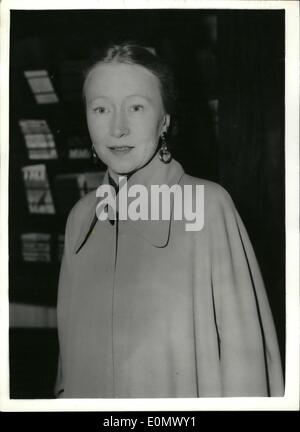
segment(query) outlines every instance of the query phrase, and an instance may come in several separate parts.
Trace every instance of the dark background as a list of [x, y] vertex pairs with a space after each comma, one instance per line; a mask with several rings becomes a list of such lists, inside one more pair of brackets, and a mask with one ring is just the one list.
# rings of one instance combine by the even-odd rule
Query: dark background
[[[48, 264], [22, 262], [20, 235], [25, 232], [38, 232], [63, 233], [67, 214], [59, 210], [55, 179], [58, 174], [96, 170], [91, 160], [69, 160], [66, 153], [66, 142], [70, 136], [84, 136], [89, 144], [81, 97], [81, 72], [88, 57], [107, 41], [121, 38], [134, 39], [154, 48], [167, 59], [174, 69], [180, 94], [177, 112], [177, 134], [172, 139], [172, 153], [189, 174], [210, 179], [223, 185], [230, 193], [247, 228], [262, 270], [277, 330], [283, 363], [285, 354], [285, 239], [284, 184], [284, 11], [150, 10], [82, 10], [78, 11], [11, 11], [10, 70], [10, 136], [9, 253], [10, 303], [56, 306], [57, 283], [59, 264], [55, 258]], [[12, 398], [52, 398], [57, 356], [57, 335], [55, 329], [18, 327], [10, 328], [10, 381]], [[45, 162], [57, 212], [53, 215], [29, 215], [21, 172], [22, 166]], [[18, 119], [47, 119], [54, 135], [58, 154], [58, 160], [29, 161], [23, 138], [18, 125]], [[24, 76], [24, 71], [46, 69], [50, 75], [59, 100], [59, 104], [37, 105]]]

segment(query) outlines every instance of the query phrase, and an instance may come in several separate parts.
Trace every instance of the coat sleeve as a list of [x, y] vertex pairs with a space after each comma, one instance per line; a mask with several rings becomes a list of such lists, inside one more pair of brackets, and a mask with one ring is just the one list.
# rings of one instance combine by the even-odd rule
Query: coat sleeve
[[211, 226], [212, 281], [219, 341], [219, 353], [221, 388], [222, 396], [282, 396], [284, 391], [280, 356], [274, 324], [263, 281], [253, 249], [242, 221], [230, 197], [224, 189], [220, 188], [214, 208]]
[[59, 353], [56, 380], [54, 390], [54, 394], [56, 398], [64, 397], [64, 369], [62, 359], [62, 351], [68, 339], [67, 330], [67, 322], [68, 322], [71, 292], [72, 287], [71, 254], [72, 247], [71, 246], [72, 232], [73, 211], [71, 211], [67, 221], [65, 233], [65, 238], [64, 251], [60, 271], [58, 288], [57, 309], [57, 323], [58, 327]]
[[56, 398], [60, 398], [62, 395], [64, 391], [63, 379], [62, 375], [61, 364], [61, 359], [59, 354], [58, 361], [57, 372], [54, 390], [54, 394]]

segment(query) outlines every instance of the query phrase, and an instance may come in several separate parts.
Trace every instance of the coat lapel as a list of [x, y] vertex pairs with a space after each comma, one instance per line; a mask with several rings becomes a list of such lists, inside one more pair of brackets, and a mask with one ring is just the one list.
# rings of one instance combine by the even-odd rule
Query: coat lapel
[[[144, 167], [131, 175], [127, 183], [127, 190], [134, 185], [143, 185], [147, 190], [149, 199], [148, 200], [149, 215], [150, 213], [150, 202], [151, 186], [155, 185], [159, 186], [166, 185], [170, 187], [178, 183], [183, 175], [184, 171], [181, 165], [177, 161], [173, 160], [168, 164], [163, 164], [159, 159], [157, 153], [154, 158]], [[166, 220], [158, 219], [160, 220], [138, 220], [134, 221], [128, 218], [129, 223], [133, 227], [137, 234], [149, 242], [154, 246], [161, 248], [166, 246], [168, 242], [170, 233], [170, 229], [173, 207], [173, 194], [170, 203], [170, 218]], [[94, 229], [95, 225], [99, 222], [96, 213], [96, 208], [102, 198], [97, 198], [93, 209], [91, 213], [85, 234], [81, 239], [76, 249], [76, 254], [84, 247]], [[108, 170], [104, 177], [102, 184], [109, 184]], [[120, 191], [124, 185], [121, 182]], [[108, 221], [100, 223], [109, 223]]]

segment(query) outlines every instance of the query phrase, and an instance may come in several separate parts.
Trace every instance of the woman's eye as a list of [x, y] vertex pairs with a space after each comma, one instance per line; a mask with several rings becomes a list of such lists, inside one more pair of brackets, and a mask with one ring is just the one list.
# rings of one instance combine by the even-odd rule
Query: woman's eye
[[131, 111], [136, 112], [142, 111], [144, 108], [144, 106], [140, 104], [135, 104], [130, 107]]
[[94, 112], [101, 114], [107, 113], [109, 111], [108, 108], [104, 107], [96, 107], [95, 109], [94, 107]]

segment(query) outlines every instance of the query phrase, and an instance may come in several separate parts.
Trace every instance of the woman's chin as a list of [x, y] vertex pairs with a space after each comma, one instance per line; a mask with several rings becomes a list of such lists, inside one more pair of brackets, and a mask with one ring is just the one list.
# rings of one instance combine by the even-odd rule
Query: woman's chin
[[133, 164], [115, 164], [117, 165], [113, 165], [109, 166], [109, 170], [118, 175], [127, 175], [136, 170], [138, 168]]

